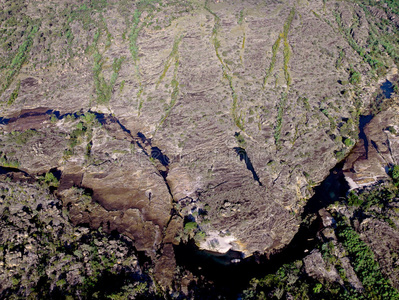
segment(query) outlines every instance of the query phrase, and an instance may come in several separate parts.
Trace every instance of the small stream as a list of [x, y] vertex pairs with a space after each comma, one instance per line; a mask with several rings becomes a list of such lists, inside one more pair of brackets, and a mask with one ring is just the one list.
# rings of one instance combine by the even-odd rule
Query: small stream
[[382, 91], [383, 96], [387, 99], [390, 99], [392, 95], [394, 92], [394, 86], [392, 82], [388, 80], [386, 80], [381, 86], [380, 88]]

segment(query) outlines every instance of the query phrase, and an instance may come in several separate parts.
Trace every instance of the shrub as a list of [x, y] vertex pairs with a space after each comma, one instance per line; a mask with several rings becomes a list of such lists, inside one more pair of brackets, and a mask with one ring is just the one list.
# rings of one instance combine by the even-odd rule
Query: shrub
[[363, 204], [363, 200], [361, 199], [352, 191], [349, 195], [348, 198], [348, 205], [352, 206], [356, 206], [358, 207], [362, 205]]
[[343, 150], [339, 150], [341, 151], [336, 151], [335, 154], [336, 159], [340, 161], [341, 160], [345, 158], [345, 151]]
[[361, 80], [361, 74], [359, 72], [352, 70], [351, 69], [349, 81], [352, 84], [359, 84]]
[[198, 224], [195, 222], [189, 222], [185, 224], [184, 229], [185, 232], [190, 232], [194, 230], [198, 227]]
[[41, 182], [45, 184], [49, 187], [58, 187], [59, 185], [59, 181], [52, 172], [47, 172], [44, 176], [40, 176], [39, 178], [39, 182]]
[[399, 165], [394, 165], [392, 169], [390, 170], [390, 174], [393, 180], [395, 186], [399, 186]]
[[235, 136], [236, 140], [241, 148], [245, 148], [246, 144], [246, 142], [244, 138], [241, 134], [242, 133], [236, 132], [234, 136]]
[[345, 146], [350, 147], [354, 145], [354, 141], [353, 140], [349, 138], [345, 138], [344, 142]]

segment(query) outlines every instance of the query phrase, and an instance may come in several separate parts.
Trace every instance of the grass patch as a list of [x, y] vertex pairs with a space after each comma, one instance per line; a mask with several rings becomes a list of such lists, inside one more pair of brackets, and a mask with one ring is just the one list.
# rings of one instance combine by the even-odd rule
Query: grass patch
[[291, 77], [288, 68], [288, 66], [290, 58], [290, 49], [289, 44], [286, 38], [284, 40], [284, 48], [283, 52], [284, 56], [284, 74], [287, 85], [288, 87], [291, 83]]
[[133, 62], [134, 60], [135, 65], [137, 65], [138, 57], [138, 50], [137, 43], [138, 35], [143, 26], [139, 26], [140, 20], [140, 19], [142, 12], [137, 9], [136, 9], [133, 14], [132, 28], [129, 35], [129, 49], [132, 56]]
[[282, 36], [281, 34], [280, 34], [275, 42], [272, 47], [272, 56], [270, 64], [268, 69], [264, 78], [263, 85], [263, 87], [264, 89], [267, 82], [268, 79], [272, 73], [273, 72], [276, 61], [277, 52], [279, 48], [280, 43]]
[[164, 116], [161, 119], [158, 126], [159, 128], [163, 124], [165, 120], [169, 115], [171, 111], [175, 105], [177, 101], [179, 93], [179, 84], [177, 76], [178, 76], [179, 60], [179, 55], [178, 48], [183, 36], [179, 36], [181, 37], [176, 37], [171, 52], [165, 65], [164, 70], [159, 79], [157, 85], [158, 86], [165, 76], [167, 71], [169, 68], [173, 60], [175, 61], [174, 65], [173, 76], [171, 83], [172, 90], [170, 103], [166, 109]]
[[171, 65], [173, 60], [178, 60], [178, 48], [183, 36], [179, 36], [181, 37], [175, 38], [175, 39], [171, 52], [168, 57], [166, 63], [165, 63], [163, 71], [159, 78], [157, 82], [156, 88], [157, 88], [164, 78]]
[[94, 60], [93, 73], [96, 93], [97, 97], [96, 101], [100, 104], [108, 104], [111, 98], [114, 86], [118, 77], [121, 67], [122, 63], [125, 59], [125, 57], [119, 58], [115, 58], [113, 62], [112, 67], [113, 72], [109, 81], [106, 81], [102, 73], [104, 61], [96, 46], [101, 32], [97, 32], [94, 39], [94, 44], [95, 52], [93, 56]]
[[284, 45], [283, 51], [284, 59], [284, 73], [286, 81], [288, 87], [291, 83], [291, 77], [289, 72], [288, 67], [289, 62], [291, 53], [290, 54], [290, 49], [288, 41], [288, 33], [290, 29], [293, 19], [295, 15], [295, 10], [296, 9], [292, 8], [288, 17], [284, 25], [283, 33]]
[[336, 69], [339, 69], [342, 65], [343, 61], [345, 57], [345, 53], [343, 49], [341, 49], [339, 53], [339, 55], [336, 61], [336, 65], [335, 63]]
[[143, 102], [141, 99], [141, 95], [143, 91], [139, 69], [138, 49], [137, 45], [137, 41], [139, 33], [142, 29], [144, 25], [144, 23], [142, 23], [139, 27], [140, 19], [142, 13], [140, 10], [136, 9], [133, 14], [132, 24], [132, 28], [129, 35], [129, 48], [135, 67], [136, 76], [139, 83], [139, 89], [136, 95], [139, 103], [138, 110], [138, 115], [140, 115], [141, 107], [142, 109]]
[[[129, 35], [129, 48], [135, 67], [135, 71], [136, 75], [139, 85], [139, 89], [136, 95], [138, 103], [138, 116], [140, 116], [141, 111], [144, 101], [141, 97], [143, 92], [142, 82], [139, 70], [139, 59], [138, 55], [139, 51], [137, 44], [138, 37], [140, 32], [143, 28], [143, 27], [147, 25], [147, 21], [153, 19], [153, 12], [155, 8], [152, 3], [159, 3], [159, 0], [142, 0], [137, 3], [137, 7], [133, 14], [132, 21], [132, 26]], [[144, 11], [148, 12], [145, 22], [140, 23], [140, 19]]]
[[[224, 62], [219, 52], [220, 44], [219, 40], [217, 38], [218, 30], [220, 26], [220, 20], [219, 16], [210, 9], [208, 5], [208, 1], [205, 2], [205, 8], [208, 12], [214, 16], [215, 24], [213, 28], [212, 35], [212, 42], [214, 46], [215, 52], [216, 55], [221, 64], [222, 69], [223, 73], [223, 78], [227, 79], [231, 92], [232, 99], [232, 103], [231, 112], [234, 123], [240, 130], [244, 131], [244, 121], [241, 113], [238, 113], [238, 97], [233, 84], [232, 77], [228, 72], [231, 69]], [[244, 37], [242, 48], [245, 44], [245, 35]]]
[[288, 35], [293, 19], [295, 15], [295, 10], [296, 9], [292, 8], [283, 28], [283, 32], [279, 34], [279, 35], [272, 47], [272, 56], [270, 64], [263, 81], [263, 87], [264, 89], [268, 79], [272, 73], [274, 69], [276, 61], [276, 57], [278, 52], [281, 40], [283, 39], [283, 45], [284, 67], [284, 75], [288, 87], [291, 83], [291, 77], [289, 72], [288, 67], [289, 62], [291, 53], [288, 40]]

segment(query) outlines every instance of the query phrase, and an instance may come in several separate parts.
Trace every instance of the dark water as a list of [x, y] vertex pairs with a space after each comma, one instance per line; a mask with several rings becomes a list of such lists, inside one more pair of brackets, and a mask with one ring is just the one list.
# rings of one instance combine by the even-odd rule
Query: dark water
[[349, 190], [349, 186], [347, 182], [344, 177], [342, 169], [344, 164], [344, 160], [335, 166], [330, 172], [330, 173], [322, 183], [318, 186], [314, 188], [315, 193], [313, 197], [308, 200], [304, 208], [302, 215], [302, 219], [306, 218], [309, 214], [313, 214], [317, 213], [320, 209], [324, 208], [338, 201], [342, 201], [346, 196]]
[[375, 100], [375, 104], [378, 109], [379, 109], [386, 99], [390, 99], [391, 98], [393, 93], [394, 93], [394, 85], [388, 80], [385, 81], [385, 82], [381, 84], [380, 88], [380, 92], [377, 96]]
[[380, 87], [381, 91], [382, 89], [383, 94], [386, 99], [390, 99], [392, 95], [394, 92], [394, 85], [388, 80], [386, 80]]
[[29, 176], [29, 174], [25, 172], [18, 169], [19, 168], [4, 167], [0, 166], [0, 175], [3, 175], [15, 173], [20, 173], [24, 175]]

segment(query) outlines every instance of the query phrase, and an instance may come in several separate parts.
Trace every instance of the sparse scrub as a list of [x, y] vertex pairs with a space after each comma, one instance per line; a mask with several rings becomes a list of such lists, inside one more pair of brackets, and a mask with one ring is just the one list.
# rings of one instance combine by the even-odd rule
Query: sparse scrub
[[[119, 74], [120, 68], [121, 70], [121, 65], [125, 58], [124, 57], [120, 58], [115, 58], [112, 65], [113, 72], [110, 79], [108, 83], [105, 79], [102, 73], [103, 69], [103, 60], [102, 56], [97, 49], [93, 56], [94, 60], [93, 72], [94, 78], [95, 87], [97, 96], [97, 103], [102, 104], [108, 104], [112, 96], [113, 89]], [[96, 44], [100, 35], [95, 35], [95, 44]]]
[[[357, 26], [356, 22], [349, 28], [344, 27], [341, 18], [341, 14], [338, 12], [334, 12], [335, 18], [339, 28], [342, 33], [348, 42], [349, 45], [362, 57], [365, 62], [369, 64], [371, 68], [380, 72], [384, 72], [385, 66], [383, 55], [379, 54], [378, 51], [368, 50], [360, 46], [354, 39], [352, 35], [352, 31], [355, 26]], [[375, 37], [371, 30], [369, 34], [369, 39], [375, 40]], [[375, 43], [371, 43], [372, 46]]]
[[12, 142], [18, 145], [25, 145], [29, 139], [40, 134], [39, 132], [35, 130], [30, 129], [28, 130], [20, 132], [18, 131], [13, 131], [10, 133], [8, 141], [12, 143]]
[[74, 154], [75, 147], [86, 141], [85, 152], [85, 157], [87, 161], [89, 159], [92, 145], [92, 142], [93, 128], [100, 126], [100, 123], [98, 122], [94, 113], [86, 112], [88, 113], [83, 114], [79, 117], [80, 121], [76, 124], [76, 128], [70, 133], [69, 138], [68, 149], [65, 150], [64, 153], [65, 158], [68, 158]]
[[4, 167], [13, 168], [19, 168], [20, 164], [17, 160], [12, 160], [7, 158], [6, 154], [0, 151], [0, 166]]
[[[49, 187], [45, 185], [32, 185], [17, 183], [2, 184], [0, 189], [2, 217], [0, 223], [2, 230], [8, 233], [2, 235], [0, 249], [4, 259], [0, 270], [8, 274], [2, 284], [2, 296], [9, 298], [31, 298], [50, 299], [63, 298], [67, 299], [80, 298], [88, 299], [100, 294], [104, 299], [124, 299], [145, 297], [156, 298], [154, 293], [149, 290], [153, 283], [148, 275], [134, 266], [137, 260], [135, 251], [131, 245], [131, 241], [126, 237], [106, 235], [101, 228], [95, 230], [80, 226], [75, 226], [69, 221], [67, 208], [63, 208], [61, 202], [49, 193]], [[73, 188], [74, 196], [77, 200], [76, 205], [82, 207], [82, 211], [95, 205], [90, 197], [82, 189]], [[21, 228], [29, 228], [29, 234], [21, 234]], [[34, 257], [28, 260], [24, 257]]]

